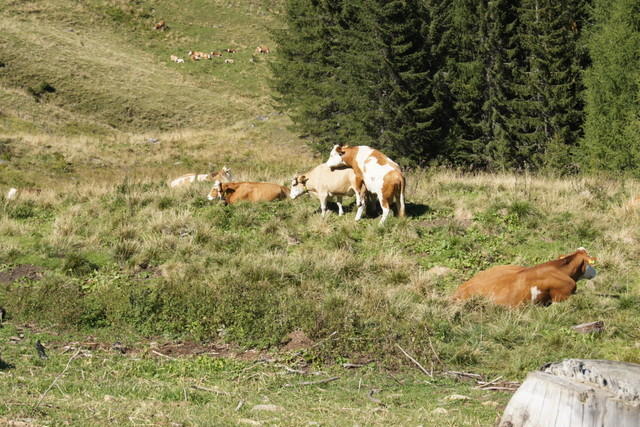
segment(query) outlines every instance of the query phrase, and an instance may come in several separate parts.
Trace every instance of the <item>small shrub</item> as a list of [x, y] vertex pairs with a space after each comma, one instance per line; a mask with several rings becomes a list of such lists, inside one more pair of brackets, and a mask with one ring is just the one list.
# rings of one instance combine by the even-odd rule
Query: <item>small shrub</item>
[[42, 96], [48, 93], [55, 93], [56, 89], [51, 85], [47, 82], [42, 82], [32, 87], [31, 86], [26, 89], [29, 94], [34, 97], [37, 101], [41, 100]]
[[175, 199], [169, 196], [163, 196], [158, 199], [157, 205], [159, 210], [165, 210], [173, 206], [174, 206]]
[[86, 275], [90, 273], [99, 269], [98, 265], [92, 262], [81, 255], [77, 254], [71, 254], [67, 255], [62, 266], [63, 271], [71, 274], [77, 276]]
[[37, 209], [35, 203], [29, 199], [25, 201], [19, 201], [9, 209], [9, 217], [15, 219], [26, 219], [30, 218], [35, 217], [37, 213]]

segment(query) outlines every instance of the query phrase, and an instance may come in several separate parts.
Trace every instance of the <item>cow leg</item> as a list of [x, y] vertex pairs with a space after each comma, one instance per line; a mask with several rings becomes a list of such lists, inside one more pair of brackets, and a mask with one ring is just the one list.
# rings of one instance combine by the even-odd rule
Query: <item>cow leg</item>
[[385, 222], [388, 215], [390, 211], [389, 201], [382, 197], [382, 195], [378, 195], [383, 213], [379, 224], [381, 225]]
[[339, 212], [339, 216], [341, 216], [344, 214], [342, 202], [342, 196], [336, 196], [336, 201], [338, 206]]
[[575, 282], [572, 286], [566, 286], [562, 287], [554, 288], [550, 290], [551, 299], [554, 303], [563, 301], [567, 299], [575, 292], [576, 288]]
[[565, 300], [575, 293], [577, 286], [575, 281], [568, 277], [564, 280], [555, 280], [554, 282], [547, 286], [550, 298], [552, 302], [560, 302]]
[[365, 208], [365, 204], [363, 203], [361, 198], [361, 203], [357, 210], [355, 218], [355, 221], [359, 221], [361, 218]]
[[319, 194], [319, 196], [321, 207], [321, 213], [322, 217], [325, 217], [327, 210], [327, 194]]
[[356, 205], [359, 207], [363, 205], [364, 204], [364, 200], [366, 189], [362, 178], [358, 176], [356, 176], [355, 181]]

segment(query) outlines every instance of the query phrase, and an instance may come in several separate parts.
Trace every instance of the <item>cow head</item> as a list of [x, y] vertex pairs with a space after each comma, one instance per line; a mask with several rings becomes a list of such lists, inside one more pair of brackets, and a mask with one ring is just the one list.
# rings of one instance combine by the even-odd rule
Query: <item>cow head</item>
[[220, 181], [215, 181], [214, 185], [210, 191], [208, 196], [208, 200], [224, 200], [224, 193], [222, 187], [222, 185]]
[[307, 176], [301, 175], [293, 178], [291, 184], [291, 188], [290, 195], [291, 199], [295, 199], [306, 192], [307, 192], [306, 183], [308, 180]]
[[330, 154], [329, 158], [326, 163], [332, 171], [333, 169], [343, 166], [348, 166], [344, 161], [342, 157], [345, 153], [344, 149], [348, 146], [335, 145], [332, 150]]
[[593, 266], [597, 259], [590, 256], [584, 247], [580, 247], [573, 253], [560, 256], [560, 259], [566, 259], [566, 263], [574, 263], [577, 269], [575, 281], [583, 279], [588, 280], [595, 278], [597, 272]]
[[582, 264], [580, 267], [581, 276], [577, 280], [583, 279], [588, 280], [594, 279], [597, 273], [593, 266], [596, 262], [596, 258], [590, 256], [587, 252], [585, 248], [581, 247], [576, 251], [576, 256], [580, 256], [582, 259]]
[[220, 172], [222, 176], [226, 178], [229, 182], [233, 181], [234, 179], [231, 172], [231, 169], [225, 166], [224, 166]]

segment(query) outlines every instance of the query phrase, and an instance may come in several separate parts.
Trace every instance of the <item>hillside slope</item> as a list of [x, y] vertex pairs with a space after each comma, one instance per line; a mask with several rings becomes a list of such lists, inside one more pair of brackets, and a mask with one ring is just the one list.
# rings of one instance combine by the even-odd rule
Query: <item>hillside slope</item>
[[[114, 131], [164, 130], [189, 127], [218, 128], [269, 111], [266, 56], [254, 57], [255, 45], [268, 42], [267, 27], [271, 21], [270, 15], [248, 2], [227, 5], [194, 0], [184, 1], [177, 5], [169, 1], [107, 1], [41, 0], [9, 2], [0, 7], [0, 132], [36, 130], [66, 134], [104, 133]], [[172, 53], [184, 58], [188, 50], [219, 51], [229, 47], [238, 48], [238, 53], [228, 55], [235, 63], [225, 65], [224, 58], [175, 65], [169, 58]], [[170, 28], [166, 31], [154, 31], [152, 23], [163, 18]]]

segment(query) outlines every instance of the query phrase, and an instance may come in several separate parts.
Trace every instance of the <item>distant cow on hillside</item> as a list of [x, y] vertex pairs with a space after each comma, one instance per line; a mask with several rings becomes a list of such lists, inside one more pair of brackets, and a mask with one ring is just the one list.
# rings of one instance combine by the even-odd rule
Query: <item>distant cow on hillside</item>
[[201, 174], [191, 173], [183, 175], [169, 182], [169, 186], [173, 188], [186, 185], [198, 181], [203, 181], [216, 182], [214, 181], [229, 182], [234, 179], [231, 173], [231, 169], [225, 166], [220, 171], [207, 174]]
[[163, 31], [167, 29], [168, 28], [164, 20], [162, 20], [160, 21], [154, 25], [154, 29]]
[[267, 46], [261, 45], [257, 47], [255, 51], [258, 54], [268, 54], [270, 53], [270, 49]]

